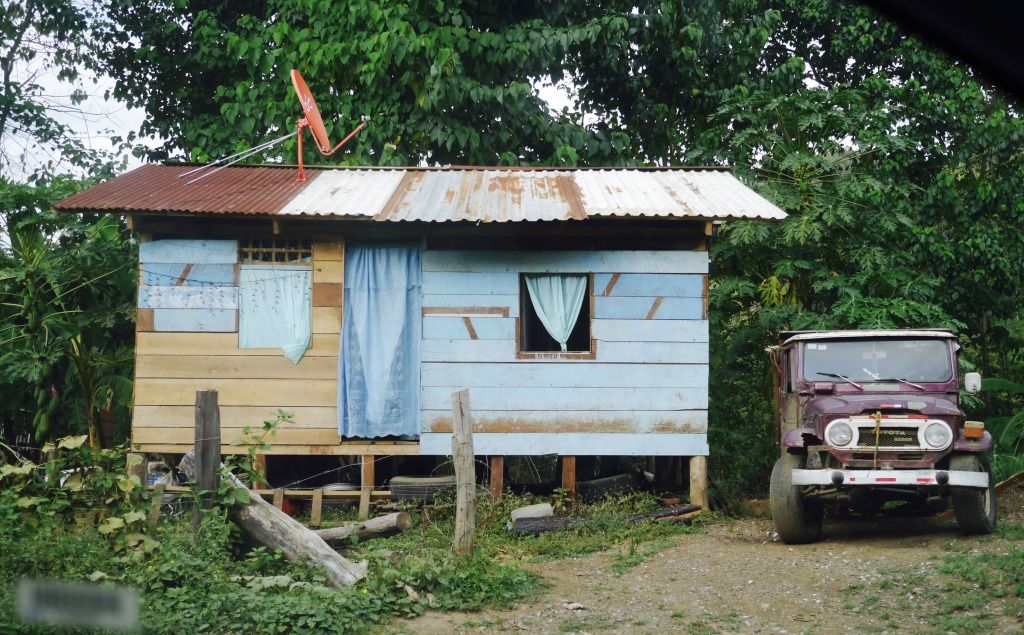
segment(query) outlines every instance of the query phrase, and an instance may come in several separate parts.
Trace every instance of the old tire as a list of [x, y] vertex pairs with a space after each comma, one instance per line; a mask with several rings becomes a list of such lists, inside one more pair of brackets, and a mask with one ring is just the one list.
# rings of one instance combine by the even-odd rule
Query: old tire
[[605, 496], [614, 496], [632, 492], [636, 490], [639, 478], [636, 473], [626, 473], [608, 477], [576, 482], [576, 492], [580, 501], [587, 503], [592, 503], [603, 500]]
[[993, 532], [996, 526], [997, 510], [997, 500], [993, 477], [986, 457], [973, 454], [962, 454], [951, 457], [949, 467], [951, 471], [966, 471], [983, 472], [988, 475], [988, 487], [984, 489], [968, 488], [951, 488], [951, 497], [955, 515], [961, 530], [968, 534], [987, 534]]
[[454, 493], [456, 488], [456, 482], [454, 474], [445, 476], [425, 477], [417, 477], [405, 476], [393, 477], [390, 481], [391, 499], [396, 500], [420, 500], [431, 503], [438, 492], [446, 492], [450, 495]]
[[772, 514], [777, 533], [782, 541], [788, 544], [805, 544], [817, 541], [821, 537], [824, 511], [820, 502], [803, 499], [799, 487], [792, 484], [792, 470], [803, 468], [806, 458], [802, 455], [787, 454], [778, 459], [772, 471], [770, 486], [770, 497]]

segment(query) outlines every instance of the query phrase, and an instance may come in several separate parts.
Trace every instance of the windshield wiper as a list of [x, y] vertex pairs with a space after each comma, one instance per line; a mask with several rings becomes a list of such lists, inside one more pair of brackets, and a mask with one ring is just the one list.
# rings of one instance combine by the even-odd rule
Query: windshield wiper
[[836, 373], [832, 373], [818, 372], [816, 374], [828, 377], [841, 379], [847, 382], [862, 391], [863, 391], [863, 387], [859, 384], [853, 381], [849, 378], [843, 375]]
[[877, 379], [873, 379], [873, 381], [882, 382], [889, 382], [894, 381], [904, 383], [912, 386], [925, 392], [926, 388], [918, 384], [911, 382], [906, 379], [902, 378], [879, 378]]

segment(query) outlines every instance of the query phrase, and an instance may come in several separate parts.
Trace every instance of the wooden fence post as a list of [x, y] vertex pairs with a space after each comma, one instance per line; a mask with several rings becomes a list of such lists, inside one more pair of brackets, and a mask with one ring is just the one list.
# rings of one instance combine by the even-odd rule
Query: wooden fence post
[[491, 499], [496, 501], [501, 499], [503, 487], [504, 456], [492, 456], [490, 459], [490, 478], [489, 482]]
[[358, 516], [359, 520], [367, 520], [369, 517], [369, 510], [371, 495], [373, 489], [375, 485], [375, 466], [376, 456], [372, 455], [362, 455], [361, 460], [360, 501], [359, 499]]
[[471, 414], [468, 389], [463, 389], [452, 394], [452, 422], [453, 428], [452, 451], [457, 487], [457, 499], [455, 531], [452, 548], [455, 553], [472, 553], [475, 523], [476, 488]]
[[709, 504], [709, 496], [707, 476], [707, 456], [694, 456], [690, 458], [690, 502], [706, 510], [710, 509]]
[[193, 529], [198, 530], [202, 517], [202, 510], [212, 509], [214, 501], [213, 497], [219, 486], [219, 476], [221, 440], [218, 395], [217, 390], [201, 390], [196, 392], [195, 415], [195, 453], [196, 491], [206, 491], [200, 497], [200, 508], [193, 512]]

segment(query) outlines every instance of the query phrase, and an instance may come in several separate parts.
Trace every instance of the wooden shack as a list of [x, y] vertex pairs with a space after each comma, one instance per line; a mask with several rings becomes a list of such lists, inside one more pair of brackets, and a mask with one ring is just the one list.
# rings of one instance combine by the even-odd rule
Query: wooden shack
[[124, 214], [140, 239], [136, 366], [132, 443], [140, 452], [182, 453], [193, 445], [195, 390], [218, 390], [225, 451], [245, 426], [257, 426], [280, 409], [294, 415], [294, 423], [278, 431], [271, 454], [444, 455], [451, 453], [451, 393], [469, 388], [476, 454], [499, 457], [555, 454], [566, 457], [599, 455], [691, 457], [692, 488], [703, 492], [704, 457], [708, 454], [708, 243], [715, 220], [782, 218], [782, 212], [721, 169], [307, 168], [308, 181], [298, 181], [293, 167], [263, 166], [198, 169], [182, 165], [147, 165], [63, 200], [55, 206], [64, 211]]

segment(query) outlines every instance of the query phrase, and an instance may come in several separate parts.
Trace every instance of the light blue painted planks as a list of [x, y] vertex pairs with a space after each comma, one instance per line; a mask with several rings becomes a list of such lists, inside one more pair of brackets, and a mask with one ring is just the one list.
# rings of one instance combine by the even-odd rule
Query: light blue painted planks
[[596, 345], [598, 362], [669, 364], [707, 364], [709, 360], [708, 344], [703, 342], [617, 342], [603, 341]]
[[683, 273], [706, 274], [708, 270], [708, 252], [686, 251], [604, 251], [600, 252], [568, 251], [557, 252], [545, 251], [530, 252], [510, 251], [428, 251], [423, 254], [424, 280], [429, 272], [481, 272], [540, 273], [544, 272], [563, 273], [595, 272], [648, 274], [653, 273]]
[[594, 313], [596, 319], [618, 319], [641, 320], [647, 319], [662, 320], [701, 320], [703, 316], [703, 300], [699, 298], [662, 298], [659, 302], [657, 298], [645, 297], [603, 297], [599, 296], [594, 299]]
[[520, 298], [518, 294], [460, 294], [460, 289], [452, 289], [446, 294], [423, 294], [422, 299], [422, 308], [435, 307], [441, 308], [452, 307], [503, 308], [509, 310], [509, 317], [518, 317], [519, 313]]
[[464, 337], [455, 339], [424, 339], [421, 343], [420, 352], [421, 361], [428, 362], [506, 362], [515, 360], [516, 354], [516, 345], [514, 339], [485, 339], [470, 340]]
[[[707, 343], [645, 342], [600, 342], [597, 346], [596, 363], [707, 364], [709, 359]], [[426, 339], [421, 342], [421, 360], [431, 362], [495, 362], [536, 363], [534, 359], [516, 360], [516, 344], [512, 339], [502, 340], [471, 340], [460, 338], [456, 339]], [[564, 360], [574, 364], [594, 364], [596, 360]]]
[[235, 332], [237, 311], [230, 309], [156, 309], [153, 314], [154, 322], [154, 330], [158, 332]]
[[[510, 413], [546, 410], [554, 411], [672, 411], [701, 410], [707, 408], [708, 394], [707, 388], [587, 387], [568, 390], [561, 388], [535, 388], [518, 390], [500, 387], [488, 387], [470, 386], [471, 402], [474, 411], [505, 411]], [[454, 382], [447, 386], [421, 388], [421, 398], [420, 407], [425, 411], [451, 409], [451, 393], [467, 386], [457, 386]]]
[[693, 274], [624, 274], [614, 278], [615, 274], [599, 273], [594, 276], [595, 295], [611, 297], [635, 297], [639, 296], [658, 297], [702, 298], [704, 290], [704, 276]]
[[708, 388], [708, 368], [702, 365], [644, 364], [578, 364], [559, 362], [484, 364], [437, 363], [426, 362], [421, 365], [421, 386], [501, 387], [511, 389], [527, 389], [553, 387], [570, 388], [641, 386], [660, 388]]
[[191, 287], [139, 286], [138, 307], [158, 309], [162, 308], [177, 309], [223, 309], [238, 310], [238, 287]]
[[[523, 456], [553, 454], [572, 456], [605, 455], [640, 456], [707, 456], [709, 449], [706, 434], [645, 434], [569, 433], [473, 433], [474, 452], [479, 455]], [[448, 433], [422, 433], [420, 437], [420, 455], [451, 455], [452, 435]]]
[[484, 295], [519, 295], [519, 273], [495, 272], [424, 272], [422, 280], [422, 293], [426, 295], [439, 294]]
[[[526, 434], [552, 432], [575, 432], [604, 430], [605, 435], [619, 432], [642, 433], [664, 433], [671, 432], [675, 434], [706, 433], [708, 419], [706, 410], [660, 411], [596, 411], [590, 410], [568, 411], [489, 411], [472, 407], [474, 429], [497, 427], [502, 432], [517, 431]], [[450, 430], [452, 413], [450, 408], [446, 410], [428, 410], [421, 413], [422, 432], [431, 432], [437, 424]]]
[[232, 264], [238, 261], [238, 246], [236, 240], [205, 240], [168, 239], [147, 242], [140, 244], [139, 255], [140, 263], [213, 263]]
[[[489, 316], [470, 316], [462, 317], [440, 316], [429, 316], [423, 316], [423, 323], [422, 336], [424, 340], [469, 340], [473, 339], [486, 340], [515, 340], [515, 319]], [[469, 325], [465, 324], [468, 319]]]
[[[193, 265], [180, 263], [144, 263], [142, 271], [142, 285], [153, 286], [231, 286], [235, 284], [235, 264], [197, 264]], [[187, 273], [186, 277], [182, 280], [182, 275]]]
[[698, 342], [707, 343], [709, 339], [708, 321], [704, 320], [631, 320], [595, 319], [592, 324], [592, 336], [599, 341], [636, 342]]

